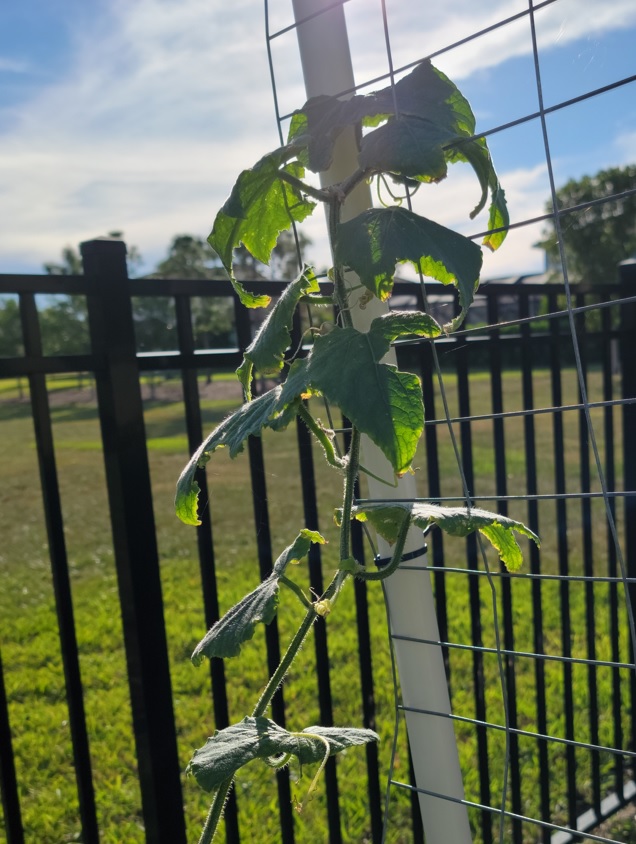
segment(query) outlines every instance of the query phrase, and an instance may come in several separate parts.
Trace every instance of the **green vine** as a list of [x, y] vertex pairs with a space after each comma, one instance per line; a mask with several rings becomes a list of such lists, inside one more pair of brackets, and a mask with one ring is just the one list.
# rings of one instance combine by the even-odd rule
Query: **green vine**
[[[537, 539], [522, 523], [476, 509], [444, 508], [429, 504], [355, 504], [354, 489], [360, 471], [360, 443], [365, 435], [383, 452], [396, 478], [410, 470], [425, 419], [419, 378], [382, 361], [394, 340], [416, 336], [432, 340], [444, 330], [426, 313], [393, 311], [373, 320], [367, 332], [355, 330], [354, 312], [362, 301], [354, 301], [344, 273], [352, 270], [365, 290], [363, 298], [390, 299], [396, 264], [409, 262], [417, 271], [458, 289], [461, 312], [445, 329], [459, 326], [473, 299], [483, 258], [479, 244], [401, 207], [396, 193], [388, 192], [397, 205], [371, 209], [344, 223], [340, 221], [343, 203], [361, 181], [373, 179], [418, 186], [445, 178], [449, 164], [464, 160], [474, 168], [482, 193], [473, 215], [483, 208], [490, 194], [489, 226], [502, 231], [485, 237], [483, 245], [495, 250], [503, 240], [508, 220], [505, 201], [484, 140], [474, 137], [475, 121], [469, 105], [452, 82], [426, 61], [391, 88], [341, 101], [333, 97], [314, 98], [293, 115], [287, 145], [264, 156], [254, 167], [241, 173], [227, 201], [217, 215], [209, 241], [221, 259], [244, 306], [265, 307], [270, 298], [248, 293], [233, 276], [233, 253], [242, 243], [257, 260], [267, 263], [281, 231], [311, 215], [317, 202], [326, 204], [333, 261], [333, 296], [323, 293], [312, 269], [308, 267], [286, 288], [247, 350], [238, 372], [247, 401], [212, 432], [186, 465], [177, 484], [176, 512], [185, 523], [199, 525], [197, 470], [205, 466], [217, 448], [227, 447], [232, 458], [242, 451], [249, 436], [260, 435], [264, 429], [283, 430], [298, 415], [323, 451], [328, 463], [343, 476], [338, 566], [326, 590], [312, 602], [287, 573], [288, 566], [306, 557], [312, 544], [325, 542], [319, 533], [303, 529], [278, 558], [269, 577], [231, 609], [208, 632], [193, 652], [193, 661], [237, 656], [259, 623], [270, 624], [278, 610], [281, 584], [301, 602], [306, 614], [248, 718], [217, 733], [194, 754], [188, 769], [203, 788], [215, 795], [199, 842], [213, 841], [235, 773], [257, 758], [277, 768], [293, 756], [302, 764], [319, 764], [309, 795], [329, 755], [379, 738], [370, 729], [310, 727], [290, 733], [265, 716], [315, 622], [329, 615], [344, 584], [351, 576], [373, 581], [388, 578], [400, 565], [409, 528], [435, 525], [453, 535], [464, 536], [476, 529], [489, 539], [508, 568], [518, 569], [522, 557], [514, 533]], [[318, 173], [329, 169], [337, 136], [350, 126], [368, 128], [359, 143], [358, 167], [341, 182], [319, 190], [305, 182], [306, 168]], [[300, 348], [290, 357], [291, 328], [296, 307], [306, 301], [332, 305], [339, 317], [337, 324], [314, 334], [311, 349], [304, 357]], [[391, 562], [383, 570], [368, 570], [351, 555], [352, 519], [365, 520], [394, 547]], [[352, 422], [348, 452], [342, 458], [334, 445], [334, 433], [324, 428], [311, 412], [311, 396], [321, 396]], [[281, 374], [285, 363], [291, 363], [282, 382], [262, 395], [252, 399], [253, 374]]]

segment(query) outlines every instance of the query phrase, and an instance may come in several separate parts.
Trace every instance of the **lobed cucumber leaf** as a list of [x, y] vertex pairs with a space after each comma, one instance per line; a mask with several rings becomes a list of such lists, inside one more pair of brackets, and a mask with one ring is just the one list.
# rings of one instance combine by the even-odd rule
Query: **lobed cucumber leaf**
[[396, 263], [410, 262], [422, 274], [436, 279], [444, 284], [452, 284], [458, 288], [461, 313], [451, 325], [453, 329], [461, 322], [472, 302], [479, 279], [483, 257], [479, 246], [464, 236], [403, 208], [373, 208], [338, 226], [335, 247], [336, 261], [356, 272], [362, 283], [380, 299], [385, 300], [392, 294]]
[[519, 570], [523, 561], [522, 554], [514, 534], [518, 533], [531, 539], [539, 546], [539, 537], [522, 523], [503, 516], [479, 509], [454, 508], [419, 502], [396, 502], [389, 505], [380, 503], [362, 504], [353, 508], [353, 516], [362, 521], [368, 520], [382, 537], [392, 544], [396, 539], [405, 519], [425, 530], [432, 525], [436, 525], [450, 535], [464, 537], [477, 530], [485, 536], [497, 550], [502, 561], [510, 572]]
[[245, 718], [239, 723], [223, 729], [210, 738], [202, 748], [196, 750], [186, 770], [194, 775], [199, 785], [206, 791], [215, 791], [226, 780], [234, 776], [239, 769], [255, 759], [267, 759], [289, 754], [296, 756], [301, 764], [308, 764], [322, 761], [325, 755], [325, 740], [329, 747], [329, 755], [334, 755], [349, 747], [380, 740], [376, 733], [368, 729], [309, 727], [299, 733], [291, 733], [264, 716]]
[[313, 212], [315, 203], [307, 199], [300, 191], [280, 179], [280, 169], [302, 180], [305, 168], [298, 162], [285, 163], [296, 154], [293, 148], [286, 146], [266, 155], [252, 168], [241, 173], [229, 197], [217, 215], [208, 241], [219, 256], [242, 303], [248, 307], [266, 307], [270, 300], [270, 296], [257, 296], [246, 291], [234, 277], [233, 268], [233, 250], [242, 243], [255, 258], [265, 264], [269, 264], [271, 254], [281, 231], [288, 229], [293, 221], [300, 222]]
[[257, 623], [269, 624], [276, 615], [279, 601], [279, 581], [289, 564], [296, 563], [306, 556], [312, 543], [324, 544], [326, 540], [317, 532], [304, 529], [298, 535], [296, 539], [278, 558], [269, 577], [228, 611], [211, 628], [195, 649], [191, 658], [194, 665], [199, 665], [204, 657], [216, 657], [223, 658], [237, 656], [241, 650], [241, 645], [252, 638]]

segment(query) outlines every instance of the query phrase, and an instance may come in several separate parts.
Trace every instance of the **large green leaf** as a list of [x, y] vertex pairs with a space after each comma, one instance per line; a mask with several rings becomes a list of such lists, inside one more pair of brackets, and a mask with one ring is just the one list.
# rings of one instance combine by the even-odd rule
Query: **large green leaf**
[[409, 115], [402, 115], [398, 118], [391, 120], [363, 138], [359, 158], [359, 163], [362, 169], [396, 174], [425, 182], [438, 182], [446, 176], [447, 164], [443, 146], [455, 137], [453, 133], [431, 121]]
[[440, 328], [431, 318], [424, 315], [393, 314], [373, 320], [368, 334], [350, 328], [335, 327], [327, 334], [316, 338], [307, 363], [308, 384], [339, 407], [346, 416], [382, 450], [399, 476], [409, 470], [423, 428], [423, 411], [421, 385], [417, 377], [409, 373], [399, 372], [395, 367], [379, 362], [388, 350], [391, 340], [409, 333], [435, 337]]
[[241, 645], [252, 638], [257, 623], [269, 624], [276, 615], [279, 601], [279, 581], [289, 564], [296, 563], [306, 556], [312, 543], [325, 543], [324, 538], [317, 532], [304, 529], [299, 534], [296, 539], [279, 557], [274, 565], [271, 575], [255, 589], [225, 613], [221, 619], [215, 623], [195, 649], [191, 657], [194, 664], [198, 666], [204, 657], [212, 658], [216, 657], [223, 658], [236, 656], [240, 653]]
[[280, 179], [281, 169], [301, 180], [304, 175], [304, 168], [298, 162], [284, 163], [296, 154], [294, 148], [287, 146], [266, 155], [252, 168], [241, 173], [227, 201], [217, 215], [208, 241], [219, 256], [243, 304], [249, 307], [263, 307], [269, 303], [269, 297], [253, 295], [244, 290], [234, 277], [232, 264], [233, 250], [242, 243], [258, 261], [268, 265], [274, 246], [281, 231], [288, 229], [293, 221], [300, 222], [313, 212], [315, 203], [307, 199], [300, 191]]
[[[426, 60], [415, 67], [412, 72], [397, 82], [394, 91], [390, 86], [369, 97], [375, 100], [375, 114], [381, 114], [387, 112], [400, 115], [410, 115], [426, 119], [456, 135], [471, 136], [475, 131], [475, 119], [470, 105], [454, 83], [441, 71]], [[397, 105], [397, 112], [394, 106], [394, 101]]]
[[413, 335], [433, 338], [441, 334], [441, 328], [431, 316], [418, 312], [393, 312], [373, 320], [367, 333], [348, 328], [335, 327], [324, 336], [317, 336], [308, 358], [294, 363], [283, 388], [282, 400], [287, 402], [309, 393], [320, 393], [340, 408], [343, 413], [384, 452], [397, 474], [402, 474], [409, 470], [423, 427], [423, 411], [421, 387], [417, 376], [397, 371], [395, 367], [380, 362], [394, 340]]
[[334, 143], [344, 128], [360, 124], [372, 127], [394, 115], [415, 117], [429, 122], [447, 133], [449, 137], [459, 136], [468, 137], [475, 133], [475, 120], [470, 106], [454, 84], [427, 60], [415, 67], [412, 72], [391, 86], [366, 96], [357, 95], [345, 100], [327, 96], [316, 97], [309, 100], [302, 109], [293, 115], [288, 139], [290, 146], [306, 146], [306, 154], [301, 153], [300, 158], [313, 171], [318, 172], [328, 169], [332, 160]]
[[516, 532], [531, 539], [539, 546], [539, 538], [522, 523], [503, 516], [479, 509], [454, 508], [419, 502], [397, 502], [389, 505], [380, 503], [363, 504], [354, 508], [353, 515], [360, 520], [367, 520], [372, 523], [378, 533], [391, 543], [395, 542], [405, 519], [409, 519], [412, 523], [425, 530], [435, 524], [450, 535], [464, 537], [477, 530], [485, 536], [497, 550], [501, 559], [510, 571], [516, 571], [521, 567], [523, 560], [522, 554], [514, 534]]
[[300, 733], [291, 733], [265, 717], [245, 717], [240, 723], [221, 730], [208, 740], [202, 748], [196, 750], [188, 766], [188, 771], [194, 775], [199, 785], [206, 791], [214, 791], [226, 780], [232, 778], [241, 767], [256, 759], [267, 759], [289, 754], [296, 756], [302, 765], [323, 761], [327, 742], [331, 756], [349, 747], [379, 740], [377, 734], [368, 729], [310, 727]]
[[261, 326], [252, 342], [244, 353], [244, 361], [237, 371], [246, 393], [246, 398], [251, 399], [251, 384], [253, 368], [265, 375], [277, 374], [282, 368], [285, 350], [288, 348], [294, 311], [300, 298], [310, 292], [319, 292], [319, 285], [312, 270], [306, 267], [298, 278], [287, 286], [278, 301]]
[[381, 208], [368, 210], [353, 219], [338, 226], [335, 248], [336, 261], [356, 272], [365, 286], [381, 299], [386, 300], [392, 292], [396, 263], [409, 262], [424, 275], [458, 288], [461, 311], [460, 320], [470, 307], [479, 279], [483, 256], [479, 246], [464, 236], [403, 208]]
[[357, 124], [365, 117], [369, 103], [367, 97], [355, 96], [346, 100], [340, 100], [333, 96], [321, 95], [309, 99], [302, 109], [294, 113], [291, 121], [288, 139], [289, 144], [306, 148], [297, 155], [301, 162], [314, 172], [322, 172], [330, 167], [333, 157], [333, 150], [335, 142], [344, 128]]
[[379, 342], [383, 344], [380, 348], [384, 348], [381, 355], [385, 354], [390, 344], [395, 340], [413, 335], [431, 338], [438, 337], [442, 332], [441, 328], [434, 318], [427, 314], [419, 311], [393, 311], [373, 320], [370, 327], [370, 335], [373, 342]]

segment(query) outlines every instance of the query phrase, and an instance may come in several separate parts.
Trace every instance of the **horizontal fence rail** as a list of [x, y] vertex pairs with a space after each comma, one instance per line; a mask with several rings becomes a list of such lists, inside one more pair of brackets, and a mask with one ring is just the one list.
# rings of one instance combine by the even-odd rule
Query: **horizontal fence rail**
[[[429, 538], [428, 566], [403, 568], [433, 579], [440, 632], [459, 743], [474, 753], [465, 786], [476, 839], [493, 842], [503, 761], [502, 733], [507, 739], [511, 791], [506, 809], [510, 842], [546, 841], [568, 829], [591, 830], [633, 798], [636, 693], [623, 590], [636, 602], [636, 425], [636, 265], [626, 263], [618, 283], [572, 287], [590, 408], [598, 424], [609, 500], [625, 550], [626, 573], [621, 571], [615, 545], [598, 500], [604, 497], [592, 472], [582, 399], [576, 382], [561, 284], [483, 284], [464, 331], [435, 343], [446, 382], [451, 424], [457, 432], [471, 501], [524, 521], [543, 538], [541, 551], [529, 545], [523, 572], [485, 571], [476, 539], [451, 540], [434, 531]], [[173, 378], [179, 386], [185, 448], [192, 454], [207, 432], [208, 412], [201, 396], [201, 378], [236, 369], [259, 324], [236, 304], [229, 281], [127, 279], [124, 243], [100, 239], [83, 245], [84, 277], [0, 276], [0, 296], [18, 299], [22, 341], [18, 354], [0, 359], [0, 379], [29, 380], [22, 399], [0, 400], [0, 419], [8, 424], [12, 411], [30, 401], [63, 677], [77, 806], [76, 829], [83, 842], [98, 841], [109, 813], [97, 788], [89, 694], [85, 680], [85, 632], [76, 631], [74, 567], [59, 476], [60, 451], [51, 377], [88, 372], [94, 381], [118, 595], [140, 801], [138, 822], [148, 842], [184, 842], [189, 838], [181, 778], [184, 754], [180, 708], [188, 692], [171, 655], [184, 649], [171, 639], [161, 549], [167, 527], [157, 517], [164, 489], [154, 483], [144, 414], [162, 401], [148, 399], [148, 378]], [[0, 766], [3, 806], [0, 829], [11, 844], [24, 841], [25, 814], [35, 835], [26, 744], [29, 706], [47, 706], [46, 697], [25, 704], [18, 683], [19, 653], [10, 631], [0, 626]], [[398, 363], [421, 376], [427, 419], [419, 455], [421, 495], [427, 500], [462, 503], [463, 492], [451, 469], [448, 427], [427, 342], [397, 343]], [[269, 440], [250, 439], [243, 494], [253, 531], [254, 578], [268, 576], [278, 552], [277, 470], [270, 468]], [[211, 498], [215, 479], [200, 472], [202, 525], [187, 553], [197, 557], [200, 627], [210, 626], [228, 606], [227, 568], [218, 549], [228, 549]], [[363, 583], [355, 584], [356, 654], [348, 668], [361, 698], [353, 705], [365, 727], [378, 729], [378, 703], [387, 691], [378, 686], [378, 665], [387, 666], [377, 648], [374, 600]], [[59, 295], [85, 298], [91, 346], [82, 353], [48, 355], [41, 342], [40, 313]], [[316, 716], [325, 725], [341, 722], [343, 706], [337, 634], [321, 624], [315, 634]], [[298, 509], [307, 528], [323, 529], [332, 517], [321, 498], [322, 464], [314, 459], [309, 433], [300, 423], [293, 433], [288, 459], [299, 461]], [[169, 297], [174, 309], [174, 348], [138, 353], [133, 297]], [[191, 305], [198, 296], [234, 301], [235, 347], [196, 349]], [[383, 749], [368, 745], [364, 765], [365, 840], [382, 840], [382, 790], [387, 771]], [[327, 767], [322, 805], [330, 843], [353, 840], [340, 766], [332, 759]], [[233, 685], [221, 660], [209, 665], [209, 703], [217, 730], [236, 718]], [[287, 770], [277, 773], [278, 841], [301, 840], [292, 807], [296, 787]], [[452, 294], [433, 282], [424, 287], [431, 311], [445, 322], [458, 306]], [[261, 659], [271, 670], [278, 662], [286, 633], [274, 622], [266, 628]], [[241, 788], [232, 794], [224, 815], [227, 841], [241, 842]], [[320, 594], [328, 552], [315, 545], [308, 560], [307, 586]], [[272, 716], [283, 726], [293, 715], [294, 679], [277, 693]], [[420, 285], [399, 281], [393, 290], [402, 308], [424, 305]], [[509, 708], [507, 729], [495, 696], [497, 655], [503, 660]], [[404, 840], [423, 840], [410, 806], [399, 814]], [[488, 582], [495, 584], [501, 642], [495, 643]], [[284, 282], [246, 281], [244, 286], [277, 296]], [[295, 325], [292, 349], [301, 347], [303, 325]], [[408, 760], [394, 780], [399, 787], [409, 776]], [[354, 551], [360, 560], [366, 555], [360, 531]]]

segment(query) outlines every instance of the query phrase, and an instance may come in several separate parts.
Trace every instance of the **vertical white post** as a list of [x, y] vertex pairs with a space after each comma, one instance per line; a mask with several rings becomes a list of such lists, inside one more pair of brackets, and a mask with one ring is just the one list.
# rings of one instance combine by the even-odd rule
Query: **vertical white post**
[[[307, 97], [338, 94], [355, 86], [343, 7], [337, 6], [298, 26], [297, 31]], [[406, 721], [418, 788], [463, 800], [464, 792], [452, 720], [447, 718], [407, 712]], [[450, 714], [450, 704], [441, 647], [396, 639], [394, 643], [404, 706]], [[386, 581], [392, 634], [437, 642], [439, 635], [430, 580], [428, 574], [399, 570]], [[427, 844], [469, 844], [471, 837], [466, 807], [458, 803], [420, 793], [419, 800]], [[320, 177], [323, 186], [339, 182], [357, 168], [357, 148], [353, 131], [342, 134], [336, 146], [332, 167]], [[366, 437], [362, 441], [363, 464], [376, 475], [392, 481], [393, 473], [390, 464], [378, 448]], [[401, 478], [397, 488], [388, 487], [368, 477], [370, 497], [416, 498], [417, 494], [413, 476]], [[369, 188], [364, 182], [349, 197], [343, 209], [342, 220], [350, 219], [373, 205]], [[363, 331], [368, 329], [371, 320], [388, 310], [386, 305], [375, 299], [363, 310], [354, 307], [352, 317], [356, 328]], [[296, 22], [320, 11], [323, 0], [292, 0]], [[411, 530], [404, 551], [415, 551], [423, 546], [421, 531]], [[379, 549], [383, 556], [390, 556], [389, 548], [380, 540]], [[423, 554], [409, 564], [425, 563]], [[395, 363], [395, 355], [391, 353], [385, 360]]]

